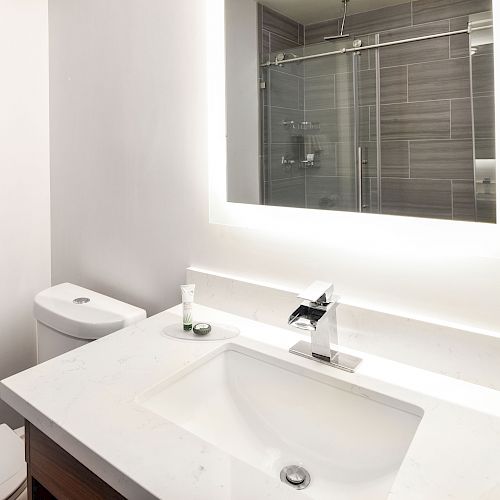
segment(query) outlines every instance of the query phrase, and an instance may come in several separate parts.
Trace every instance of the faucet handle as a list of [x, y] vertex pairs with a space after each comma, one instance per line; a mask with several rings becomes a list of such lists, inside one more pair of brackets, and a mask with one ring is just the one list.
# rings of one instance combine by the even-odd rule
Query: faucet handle
[[308, 288], [298, 295], [299, 298], [311, 302], [321, 304], [327, 304], [333, 301], [332, 300], [334, 287], [335, 286], [331, 283], [319, 281], [316, 281], [308, 287]]

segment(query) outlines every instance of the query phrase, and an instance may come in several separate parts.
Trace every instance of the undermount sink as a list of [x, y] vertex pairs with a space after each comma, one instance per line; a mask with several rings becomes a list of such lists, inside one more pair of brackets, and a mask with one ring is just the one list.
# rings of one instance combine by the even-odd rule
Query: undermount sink
[[418, 407], [344, 383], [334, 378], [238, 345], [230, 345], [203, 359], [141, 395], [137, 400], [140, 405], [239, 459], [277, 478], [284, 466], [299, 465], [308, 471], [312, 481], [306, 490], [308, 496], [322, 500], [385, 500], [423, 416], [423, 411]]

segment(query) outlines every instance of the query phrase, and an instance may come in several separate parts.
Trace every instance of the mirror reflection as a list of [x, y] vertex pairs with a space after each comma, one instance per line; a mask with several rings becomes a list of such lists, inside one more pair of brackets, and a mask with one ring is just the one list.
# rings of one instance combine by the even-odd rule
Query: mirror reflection
[[399, 0], [262, 0], [227, 0], [228, 201], [243, 203], [496, 223], [496, 185], [493, 48], [491, 0], [439, 2], [424, 0], [403, 3]]

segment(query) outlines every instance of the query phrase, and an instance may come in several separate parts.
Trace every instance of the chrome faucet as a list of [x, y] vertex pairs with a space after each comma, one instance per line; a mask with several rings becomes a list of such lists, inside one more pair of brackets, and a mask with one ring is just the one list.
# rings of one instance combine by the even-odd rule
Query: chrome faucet
[[299, 329], [311, 332], [311, 355], [331, 362], [331, 353], [330, 342], [338, 343], [337, 323], [336, 316], [336, 310], [338, 303], [338, 297], [333, 297], [333, 284], [317, 281], [298, 296], [305, 301], [293, 312], [288, 321], [289, 325], [293, 326]]
[[311, 332], [311, 342], [300, 341], [290, 349], [291, 353], [319, 361], [353, 373], [360, 363], [361, 359], [332, 350], [330, 346], [331, 342], [338, 345], [338, 332], [336, 311], [339, 304], [340, 297], [333, 294], [334, 287], [332, 283], [317, 281], [297, 296], [304, 301], [289, 317], [288, 324], [302, 330]]

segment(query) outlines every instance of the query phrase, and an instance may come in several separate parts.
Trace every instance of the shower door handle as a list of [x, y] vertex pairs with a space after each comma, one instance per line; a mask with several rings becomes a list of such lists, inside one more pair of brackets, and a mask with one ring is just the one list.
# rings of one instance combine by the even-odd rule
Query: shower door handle
[[363, 210], [362, 190], [363, 172], [363, 148], [358, 146], [357, 155], [357, 173], [356, 177], [357, 199], [357, 209], [360, 214]]

